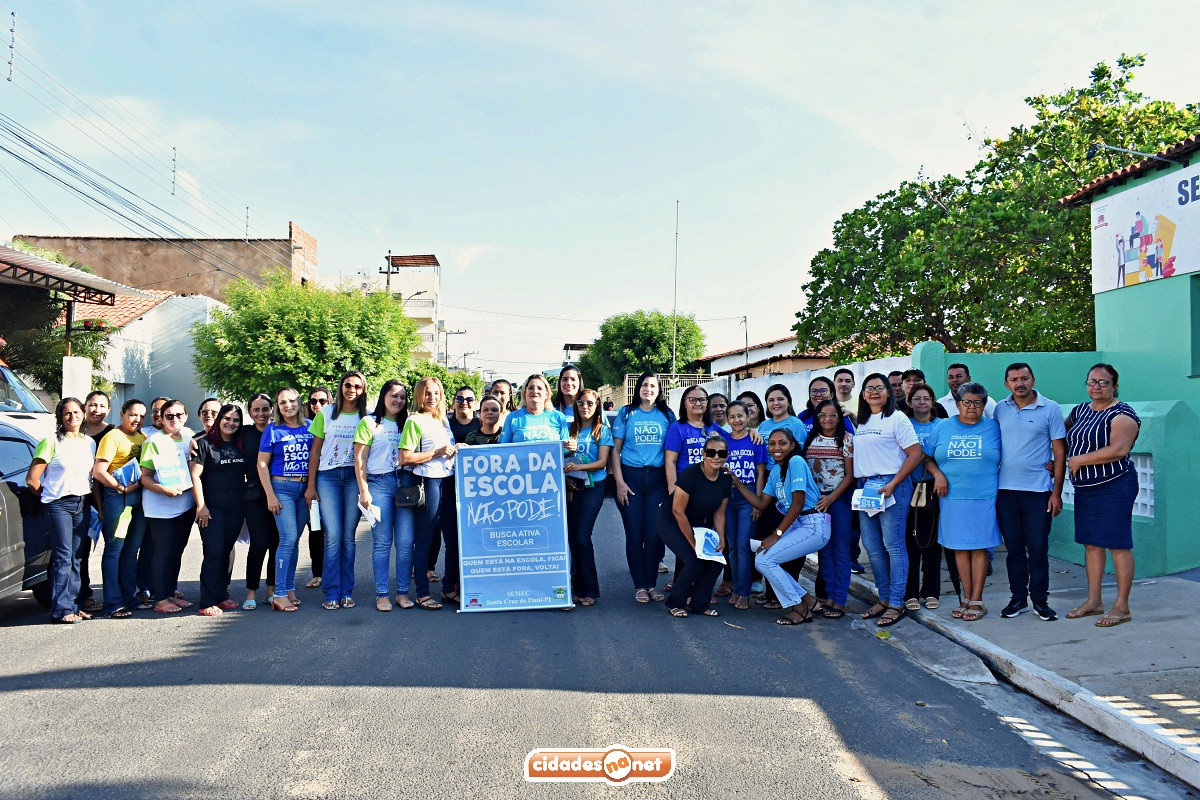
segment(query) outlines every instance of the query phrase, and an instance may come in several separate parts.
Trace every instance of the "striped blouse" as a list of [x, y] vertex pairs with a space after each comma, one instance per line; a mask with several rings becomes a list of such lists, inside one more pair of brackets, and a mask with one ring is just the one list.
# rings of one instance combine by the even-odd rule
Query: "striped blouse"
[[[1067, 418], [1067, 458], [1090, 453], [1108, 446], [1110, 442], [1112, 420], [1121, 415], [1130, 417], [1140, 427], [1140, 419], [1131, 407], [1123, 401], [1100, 411], [1093, 410], [1088, 402], [1073, 407]], [[1132, 460], [1127, 456], [1119, 461], [1104, 464], [1083, 466], [1071, 479], [1075, 486], [1093, 486], [1103, 484], [1121, 476], [1133, 467]]]

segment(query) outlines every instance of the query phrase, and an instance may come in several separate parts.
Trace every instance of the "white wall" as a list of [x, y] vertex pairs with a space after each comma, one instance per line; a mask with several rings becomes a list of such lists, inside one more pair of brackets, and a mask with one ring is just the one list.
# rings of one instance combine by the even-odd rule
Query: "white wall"
[[754, 347], [750, 348], [748, 355], [743, 351], [717, 359], [710, 364], [710, 371], [715, 374], [740, 367], [746, 363], [756, 362], [766, 358], [782, 356], [791, 354], [796, 348], [796, 341], [792, 339], [769, 347]]
[[[199, 384], [192, 361], [193, 343], [191, 328], [196, 322], [209, 322], [213, 310], [225, 307], [218, 300], [199, 295], [171, 296], [136, 320], [128, 324], [112, 337], [113, 346], [107, 355], [102, 371], [105, 377], [119, 385], [112, 402], [111, 423], [119, 414], [120, 405], [127, 399], [135, 397], [149, 403], [155, 396], [170, 396], [184, 401], [190, 414], [194, 414], [199, 404], [209, 393]], [[199, 420], [190, 420], [193, 428]]]
[[[719, 392], [733, 399], [743, 391], [753, 391], [763, 400], [768, 387], [777, 383], [787, 386], [793, 398], [794, 407], [798, 411], [805, 406], [808, 396], [808, 384], [814, 377], [823, 376], [832, 379], [836, 371], [844, 367], [850, 369], [855, 375], [855, 399], [864, 378], [871, 373], [878, 372], [885, 374], [895, 370], [904, 371], [912, 366], [911, 356], [898, 356], [808, 370], [787, 374], [756, 377], [739, 380], [723, 376], [701, 385], [710, 393]], [[670, 390], [668, 403], [673, 410], [677, 410], [684, 388]]]

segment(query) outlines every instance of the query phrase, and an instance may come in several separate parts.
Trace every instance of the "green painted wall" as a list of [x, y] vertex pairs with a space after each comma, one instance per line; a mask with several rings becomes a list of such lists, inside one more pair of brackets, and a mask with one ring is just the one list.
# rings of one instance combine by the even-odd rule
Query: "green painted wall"
[[[998, 401], [1008, 395], [1003, 386], [1004, 368], [1010, 363], [1021, 360], [1033, 366], [1038, 390], [1061, 405], [1065, 414], [1076, 404], [1087, 400], [1084, 383], [1089, 367], [1102, 360], [1112, 363], [1120, 374], [1121, 398], [1132, 405], [1143, 421], [1133, 452], [1151, 454], [1154, 466], [1154, 518], [1134, 516], [1134, 550], [1137, 577], [1147, 577], [1168, 574], [1200, 566], [1200, 536], [1196, 536], [1192, 498], [1197, 495], [1193, 478], [1200, 470], [1200, 408], [1200, 384], [1178, 371], [1190, 368], [1190, 351], [1186, 357], [1178, 352], [1190, 350], [1190, 323], [1192, 310], [1179, 308], [1179, 298], [1163, 298], [1155, 312], [1139, 307], [1141, 303], [1154, 304], [1161, 298], [1140, 292], [1183, 280], [1171, 278], [1106, 294], [1143, 294], [1112, 305], [1133, 311], [1101, 322], [1102, 311], [1097, 310], [1098, 327], [1114, 338], [1124, 337], [1108, 352], [970, 354], [946, 353], [941, 343], [923, 342], [913, 352], [913, 364], [924, 371], [934, 388], [944, 395], [946, 366], [957, 361], [967, 365], [974, 380], [983, 383]], [[1053, 557], [1083, 564], [1083, 547], [1074, 543], [1074, 518], [1070, 505], [1054, 522], [1050, 543]], [[1183, 340], [1189, 344], [1165, 358], [1144, 345], [1138, 333], [1161, 335], [1160, 341]], [[1189, 301], [1190, 292], [1171, 291]], [[1162, 306], [1174, 302], [1169, 312]]]

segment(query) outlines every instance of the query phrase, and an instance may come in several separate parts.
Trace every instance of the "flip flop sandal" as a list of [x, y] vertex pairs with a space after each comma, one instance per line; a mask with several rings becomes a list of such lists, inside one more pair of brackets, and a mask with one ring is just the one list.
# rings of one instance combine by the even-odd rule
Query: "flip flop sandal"
[[322, 608], [326, 610], [338, 610], [341, 608], [340, 604], [336, 601], [329, 600], [331, 601], [326, 601], [322, 604]]
[[743, 595], [733, 607], [737, 610], [749, 610], [749, 600]]
[[828, 606], [822, 610], [822, 614], [825, 618], [832, 619], [838, 619], [844, 617], [846, 612], [844, 608], [836, 606]]
[[771, 610], [777, 610], [782, 608], [782, 605], [776, 600], [766, 600], [761, 604], [764, 609]]
[[222, 615], [223, 613], [222, 609], [217, 606], [208, 606], [200, 609], [198, 613], [199, 615], [207, 617], [214, 617]]
[[132, 612], [126, 608], [120, 607], [112, 612], [108, 617], [115, 619], [124, 619], [132, 617]]
[[354, 600], [349, 597], [344, 597], [340, 602], [341, 608], [346, 609], [353, 608], [356, 604]]
[[733, 590], [732, 585], [728, 582], [722, 582], [715, 593], [715, 597], [727, 597], [733, 595]]
[[1092, 616], [1098, 616], [1104, 614], [1103, 610], [1085, 610], [1083, 606], [1080, 606], [1068, 612], [1065, 616], [1069, 619], [1077, 619]]
[[423, 598], [418, 598], [415, 603], [417, 607], [429, 610], [437, 610], [443, 608], [443, 605], [437, 601], [432, 599], [433, 598], [428, 596]]
[[217, 604], [220, 609], [225, 610], [234, 610], [239, 608], [239, 606], [236, 602], [231, 599], [227, 599]]
[[179, 613], [183, 610], [180, 606], [173, 604], [169, 604], [165, 606], [152, 605], [152, 610], [157, 613], [161, 613], [170, 614]]
[[684, 618], [688, 616], [687, 610], [682, 608], [668, 608], [667, 610], [672, 617], [679, 618]]
[[322, 584], [322, 577], [316, 576], [309, 581], [305, 584], [305, 588], [319, 588]]
[[194, 606], [194, 603], [193, 603], [182, 598], [182, 597], [177, 596], [170, 601], [176, 606], [181, 609], [185, 609]]
[[1095, 627], [1104, 628], [1114, 627], [1132, 620], [1131, 614], [1120, 615], [1104, 614], [1095, 623]]

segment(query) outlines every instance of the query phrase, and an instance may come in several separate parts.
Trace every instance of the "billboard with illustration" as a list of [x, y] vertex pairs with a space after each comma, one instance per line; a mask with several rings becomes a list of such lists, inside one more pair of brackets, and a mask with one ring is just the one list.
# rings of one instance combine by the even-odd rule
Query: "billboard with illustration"
[[1200, 166], [1191, 166], [1137, 186], [1116, 192], [1093, 202], [1091, 206], [1092, 232], [1092, 272], [1093, 294], [1196, 271], [1200, 266]]

